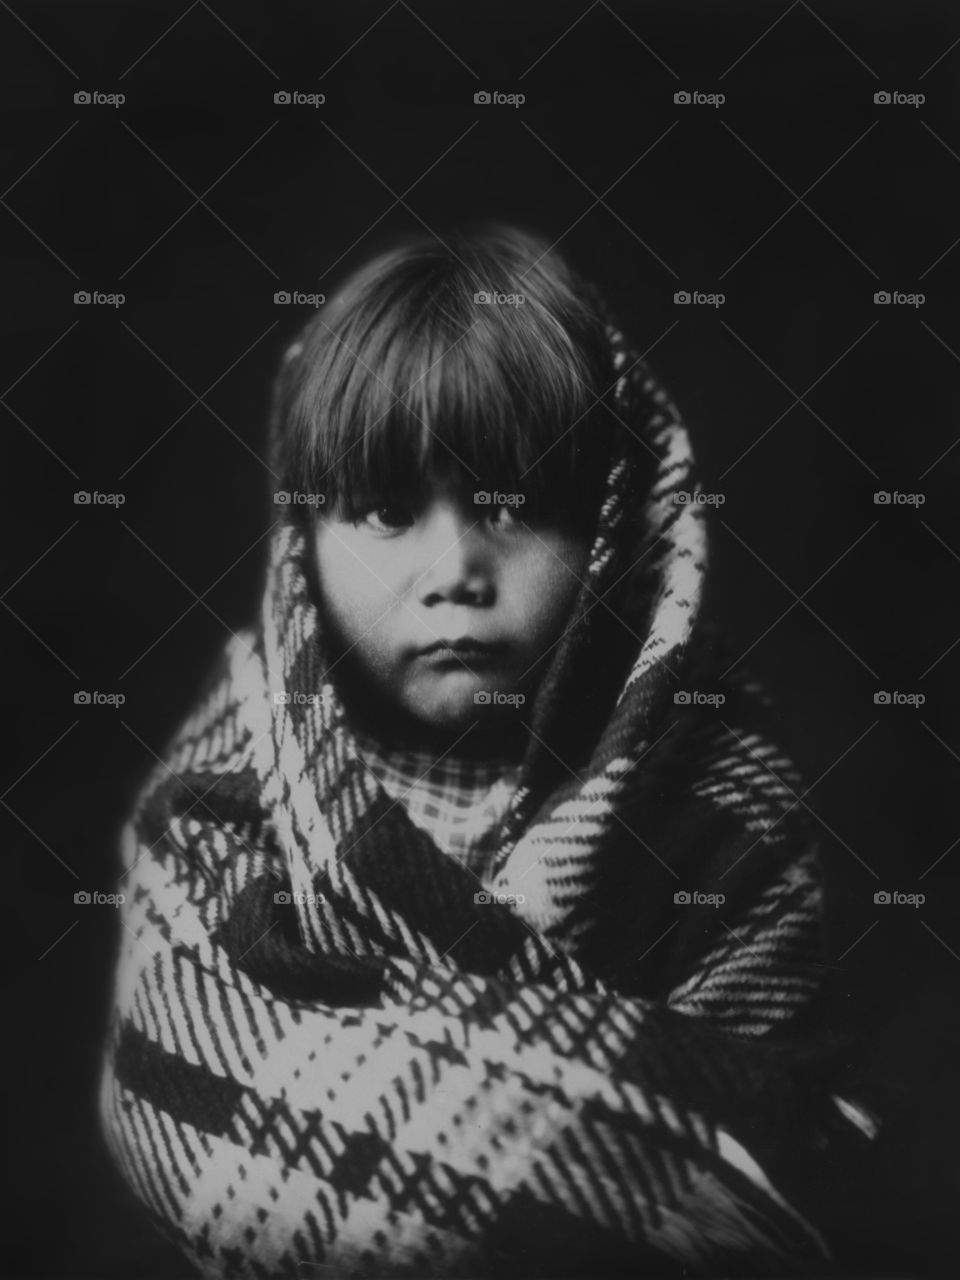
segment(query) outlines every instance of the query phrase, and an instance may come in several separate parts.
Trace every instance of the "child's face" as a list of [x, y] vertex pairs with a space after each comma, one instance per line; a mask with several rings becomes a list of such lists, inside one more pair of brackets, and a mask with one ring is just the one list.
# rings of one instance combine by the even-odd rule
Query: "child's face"
[[[585, 535], [525, 516], [522, 505], [474, 505], [473, 493], [455, 471], [428, 473], [421, 494], [366, 509], [350, 520], [335, 510], [318, 518], [315, 535], [322, 596], [328, 625], [363, 687], [390, 708], [412, 715], [422, 726], [457, 733], [496, 709], [523, 711], [523, 703], [502, 701], [502, 695], [532, 694], [548, 652], [565, 628], [587, 564], [589, 548]], [[475, 694], [491, 695], [477, 703]], [[448, 641], [455, 649], [437, 646]]]

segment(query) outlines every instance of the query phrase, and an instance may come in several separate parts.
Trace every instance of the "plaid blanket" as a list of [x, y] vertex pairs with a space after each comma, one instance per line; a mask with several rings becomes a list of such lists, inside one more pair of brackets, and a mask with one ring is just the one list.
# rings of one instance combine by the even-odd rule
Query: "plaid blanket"
[[[442, 849], [361, 759], [326, 659], [305, 528], [296, 508], [280, 507], [262, 611], [256, 623], [229, 639], [196, 707], [141, 790], [123, 832], [123, 940], [101, 1092], [102, 1120], [115, 1161], [156, 1222], [205, 1276], [537, 1276], [823, 1272], [831, 1250], [811, 1211], [810, 1180], [838, 1144], [873, 1129], [859, 1102], [836, 1094], [837, 1049], [812, 1016], [823, 971], [821, 874], [816, 839], [797, 800], [802, 780], [771, 736], [769, 700], [748, 676], [720, 678], [720, 648], [702, 613], [708, 535], [686, 431], [667, 393], [611, 327], [618, 371], [617, 404], [629, 437], [658, 459], [652, 488], [638, 497], [629, 450], [611, 468], [583, 590], [528, 716], [529, 739], [485, 878]], [[622, 662], [608, 623], [616, 616], [636, 642]], [[273, 412], [275, 436], [283, 383], [299, 352], [289, 351]]]
[[499, 846], [499, 829], [516, 786], [518, 767], [508, 759], [496, 762], [457, 755], [454, 750], [439, 757], [423, 751], [389, 752], [385, 745], [367, 734], [356, 737], [359, 756], [391, 798], [402, 803], [413, 822], [428, 833], [438, 848], [456, 858], [477, 876], [483, 887], [491, 888], [492, 872]]

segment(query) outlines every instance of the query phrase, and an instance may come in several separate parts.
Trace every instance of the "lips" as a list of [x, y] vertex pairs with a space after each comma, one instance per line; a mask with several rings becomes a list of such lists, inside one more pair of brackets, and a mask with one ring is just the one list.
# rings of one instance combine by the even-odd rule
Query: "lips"
[[441, 639], [420, 650], [419, 656], [441, 659], [445, 658], [463, 661], [490, 661], [502, 653], [504, 646], [481, 641], [471, 637], [465, 637], [454, 640]]

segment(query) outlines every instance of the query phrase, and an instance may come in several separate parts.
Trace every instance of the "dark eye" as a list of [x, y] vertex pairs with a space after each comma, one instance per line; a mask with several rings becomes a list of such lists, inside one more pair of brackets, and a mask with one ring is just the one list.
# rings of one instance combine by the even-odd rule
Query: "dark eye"
[[387, 503], [359, 512], [353, 522], [358, 525], [363, 525], [376, 532], [394, 532], [408, 527], [414, 523], [414, 517], [410, 508], [400, 503]]

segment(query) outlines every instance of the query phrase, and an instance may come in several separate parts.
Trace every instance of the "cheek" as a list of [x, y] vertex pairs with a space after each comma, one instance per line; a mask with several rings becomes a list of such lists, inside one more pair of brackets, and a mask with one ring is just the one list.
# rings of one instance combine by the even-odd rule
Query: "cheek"
[[552, 640], [562, 629], [568, 619], [586, 572], [589, 550], [585, 542], [555, 535], [536, 544], [528, 556], [523, 557], [512, 577], [512, 592], [516, 606], [527, 615], [527, 631], [529, 638], [539, 644]]
[[321, 595], [327, 615], [335, 625], [342, 639], [351, 644], [374, 644], [378, 628], [375, 624], [396, 600], [385, 572], [375, 565], [369, 565], [351, 545], [348, 532], [334, 532], [321, 527], [316, 536], [316, 556]]

